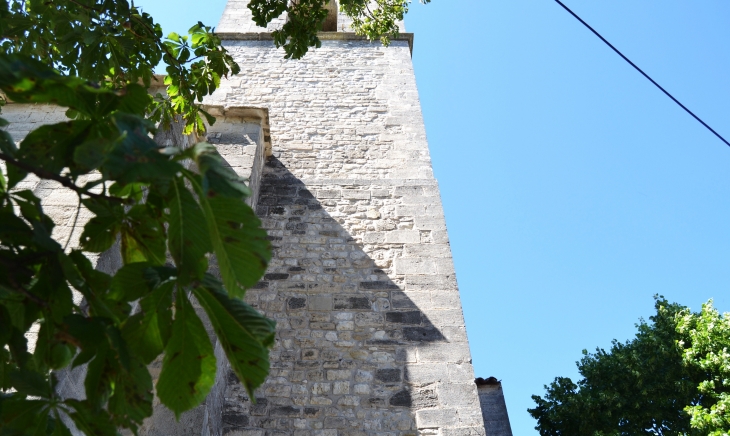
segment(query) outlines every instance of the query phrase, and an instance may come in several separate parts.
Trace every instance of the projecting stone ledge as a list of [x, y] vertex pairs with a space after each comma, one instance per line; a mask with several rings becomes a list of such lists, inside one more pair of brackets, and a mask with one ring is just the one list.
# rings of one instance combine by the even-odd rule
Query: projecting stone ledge
[[[274, 37], [271, 32], [219, 32], [215, 33], [222, 41], [273, 41]], [[317, 37], [323, 41], [369, 41], [368, 37], [351, 32], [318, 32]], [[413, 53], [414, 35], [413, 33], [400, 32], [396, 37], [390, 37], [390, 41], [408, 41], [410, 52]], [[373, 41], [378, 43], [380, 41]]]
[[477, 387], [478, 393], [486, 434], [490, 436], [512, 436], [512, 433], [502, 388], [501, 382], [494, 377], [490, 377], [486, 379], [480, 377], [475, 379]]

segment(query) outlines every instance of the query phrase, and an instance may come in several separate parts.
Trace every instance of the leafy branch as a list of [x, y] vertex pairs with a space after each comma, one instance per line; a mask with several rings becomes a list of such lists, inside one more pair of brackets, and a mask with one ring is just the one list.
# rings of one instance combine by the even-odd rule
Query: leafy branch
[[[317, 32], [322, 30], [322, 26], [327, 15], [324, 5], [333, 0], [299, 0], [295, 1], [281, 0], [251, 0], [248, 6], [258, 27], [265, 27], [273, 20], [286, 12], [288, 20], [283, 26], [272, 33], [276, 46], [284, 48], [287, 58], [300, 59], [312, 47], [320, 48], [321, 44]], [[376, 7], [371, 8], [373, 3], [369, 0], [338, 0], [339, 9], [352, 19], [351, 26], [355, 33], [371, 40], [380, 40], [385, 46], [389, 45], [392, 38], [396, 38], [399, 34], [398, 22], [402, 21], [409, 8], [410, 0], [376, 0]], [[430, 3], [430, 0], [420, 0], [422, 4]]]
[[[7, 346], [11, 353], [0, 352], [0, 426], [22, 432], [38, 425], [65, 426], [51, 417], [65, 413], [86, 434], [115, 435], [118, 426], [136, 431], [144, 418], [152, 413], [152, 378], [146, 366], [161, 354], [165, 356], [156, 389], [160, 401], [178, 415], [204, 401], [216, 376], [215, 356], [204, 326], [188, 300], [188, 290], [207, 302], [204, 307], [244, 385], [252, 392], [265, 378], [268, 371], [268, 350], [273, 344], [274, 324], [239, 299], [265, 272], [270, 256], [269, 242], [259, 220], [244, 200], [251, 191], [210, 144], [200, 143], [189, 149], [165, 149], [164, 154], [149, 136], [150, 122], [142, 116], [147, 107], [142, 88], [133, 83], [120, 90], [93, 87], [83, 80], [62, 76], [41, 63], [15, 55], [1, 55], [0, 60], [0, 89], [16, 102], [60, 103], [74, 112], [75, 120], [39, 128], [27, 136], [14, 151], [3, 137], [6, 150], [0, 154], [12, 178], [0, 173], [0, 272], [0, 350]], [[75, 190], [82, 204], [95, 215], [84, 224], [80, 248], [67, 252], [51, 236], [55, 223], [44, 213], [41, 201], [32, 192], [13, 189], [28, 172]], [[86, 400], [60, 399], [53, 390], [56, 369], [87, 364]], [[94, 269], [84, 253], [99, 253], [110, 249], [119, 239], [123, 264], [114, 277]], [[111, 183], [108, 195], [92, 193], [76, 185], [72, 177], [99, 171], [102, 180]], [[46, 413], [30, 413], [27, 420], [12, 413], [19, 407], [28, 407], [40, 400]], [[41, 326], [32, 355], [23, 337], [34, 323]], [[222, 282], [207, 272], [210, 255], [220, 258]], [[71, 288], [83, 294], [87, 309], [73, 300]], [[200, 173], [187, 171], [180, 162], [190, 158]], [[132, 314], [131, 303], [137, 301], [143, 310]], [[28, 377], [37, 385], [51, 386], [51, 390], [34, 388]], [[21, 310], [25, 316], [8, 316]], [[187, 189], [194, 185], [197, 196]]]
[[3, 161], [27, 172], [34, 174], [42, 179], [52, 180], [57, 182], [63, 186], [74, 191], [80, 195], [84, 195], [96, 199], [101, 199], [123, 203], [125, 199], [107, 196], [102, 194], [98, 194], [77, 186], [71, 178], [60, 176], [44, 169], [35, 167], [25, 162], [15, 159], [6, 153], [0, 152], [0, 157]]
[[[238, 299], [264, 275], [271, 253], [265, 230], [244, 200], [250, 193], [243, 180], [227, 167], [213, 146], [203, 143], [187, 150], [159, 147], [149, 136], [159, 121], [162, 128], [181, 118], [187, 134], [215, 121], [198, 106], [203, 97], [215, 91], [222, 77], [239, 70], [210, 28], [197, 23], [184, 38], [173, 33], [167, 42], [152, 18], [123, 1], [67, 0], [28, 3], [0, 0], [0, 91], [16, 103], [44, 103], [66, 108], [70, 121], [37, 127], [16, 146], [7, 133], [0, 130], [0, 157], [6, 164], [0, 178], [0, 429], [17, 434], [69, 434], [61, 415], [70, 418], [78, 429], [87, 434], [116, 436], [118, 427], [136, 432], [143, 420], [152, 414], [153, 379], [146, 365], [163, 353], [165, 357], [156, 390], [161, 402], [178, 415], [204, 401], [215, 377], [215, 358], [205, 328], [186, 298], [196, 288], [200, 299], [213, 295], [206, 309], [216, 331], [226, 340], [228, 357], [245, 386], [252, 391], [263, 382], [268, 371], [268, 350], [273, 344], [274, 324]], [[30, 173], [74, 191], [80, 201], [63, 247], [51, 237], [56, 223], [45, 213], [39, 197], [17, 186]], [[61, 398], [55, 391], [57, 369], [87, 365], [84, 400]], [[111, 276], [95, 269], [86, 255], [110, 250], [118, 240], [123, 264], [117, 273]], [[162, 59], [168, 64], [167, 98], [152, 97], [136, 82], [150, 83], [154, 66]], [[225, 285], [207, 272], [209, 256], [228, 259], [232, 267], [221, 272]], [[67, 251], [76, 225], [83, 225], [79, 247]], [[98, 180], [79, 187], [78, 178], [98, 172]], [[192, 158], [200, 172], [188, 172], [180, 163]], [[206, 196], [192, 195], [190, 185], [207, 186]], [[79, 224], [82, 206], [94, 216]], [[35, 343], [24, 340], [39, 325]], [[84, 296], [82, 304], [73, 299], [72, 289]], [[183, 379], [196, 389], [192, 392], [178, 382]], [[101, 184], [102, 192], [92, 192], [89, 187]], [[142, 309], [133, 314], [133, 301]]]

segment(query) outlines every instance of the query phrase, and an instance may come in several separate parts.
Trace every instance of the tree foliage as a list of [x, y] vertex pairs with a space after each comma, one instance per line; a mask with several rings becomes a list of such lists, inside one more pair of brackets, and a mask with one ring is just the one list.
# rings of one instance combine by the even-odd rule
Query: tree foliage
[[[212, 145], [202, 142], [189, 149], [161, 148], [148, 136], [153, 126], [144, 116], [150, 99], [141, 85], [129, 84], [122, 91], [92, 86], [84, 79], [60, 75], [42, 63], [12, 54], [0, 57], [0, 88], [15, 102], [53, 103], [73, 110], [75, 120], [42, 127], [30, 133], [18, 148], [3, 131], [0, 156], [7, 162], [7, 179], [3, 174], [0, 192], [0, 335], [2, 388], [8, 393], [1, 399], [3, 431], [27, 431], [29, 423], [45, 427], [50, 416], [58, 426], [60, 416], [67, 415], [87, 434], [116, 434], [115, 427], [135, 428], [151, 411], [151, 378], [146, 365], [165, 351], [157, 392], [162, 402], [178, 414], [199, 404], [211, 389], [216, 371], [215, 357], [205, 329], [188, 300], [189, 291], [199, 297], [215, 294], [220, 304], [203, 306], [216, 329], [231, 335], [248, 337], [246, 358], [228, 353], [240, 378], [250, 390], [264, 382], [274, 332], [272, 323], [237, 299], [262, 276], [270, 256], [266, 234], [252, 210], [242, 202], [249, 192], [243, 180], [225, 166]], [[94, 214], [81, 234], [81, 248], [68, 252], [50, 236], [55, 223], [43, 213], [41, 202], [31, 191], [13, 189], [29, 172], [57, 181], [76, 192], [80, 203]], [[56, 393], [53, 371], [70, 365], [87, 364], [85, 401], [61, 400]], [[124, 265], [113, 277], [94, 269], [83, 252], [101, 253], [111, 248], [119, 238]], [[224, 284], [206, 272], [210, 253], [237, 267], [220, 269]], [[36, 347], [29, 350], [25, 335], [34, 324], [40, 325]], [[78, 178], [98, 170], [97, 180], [81, 185]], [[193, 161], [200, 172], [191, 172], [185, 162]], [[72, 290], [83, 295], [83, 303], [74, 300]], [[132, 311], [137, 301], [141, 310]]]
[[[692, 313], [685, 307], [658, 297], [655, 305], [656, 313], [648, 323], [642, 320], [637, 326], [638, 331], [635, 338], [622, 344], [614, 339], [610, 351], [598, 349], [592, 354], [584, 350], [584, 356], [577, 364], [582, 379], [575, 384], [570, 378], [559, 377], [547, 387], [545, 397], [532, 395], [537, 407], [527, 410], [537, 421], [536, 429], [544, 436], [569, 435], [615, 436], [626, 435], [726, 435], [730, 429], [726, 407], [722, 404], [728, 400], [728, 345], [730, 341], [730, 325], [727, 314], [721, 318], [708, 302], [700, 313]], [[709, 433], [711, 428], [718, 433]]]
[[730, 313], [720, 314], [713, 306], [711, 301], [703, 305], [700, 314], [694, 314], [684, 309], [677, 317], [677, 331], [681, 338], [678, 342], [685, 365], [704, 376], [697, 387], [704, 400], [699, 404], [687, 405], [684, 410], [691, 416], [691, 426], [709, 436], [722, 436], [730, 433]]
[[[245, 290], [261, 279], [271, 255], [265, 231], [245, 200], [251, 191], [210, 145], [202, 141], [189, 148], [161, 147], [150, 138], [159, 125], [163, 130], [180, 121], [186, 134], [200, 134], [215, 121], [201, 106], [202, 98], [216, 90], [222, 78], [240, 71], [211, 28], [198, 22], [183, 36], [174, 33], [163, 39], [161, 27], [148, 15], [124, 0], [0, 0], [0, 107], [6, 97], [17, 103], [41, 103], [65, 108], [69, 121], [36, 128], [17, 145], [6, 131], [0, 129], [0, 255], [0, 435], [69, 435], [68, 421], [88, 435], [115, 435], [120, 427], [135, 431], [152, 412], [153, 382], [146, 365], [163, 355], [156, 392], [161, 402], [178, 415], [203, 402], [215, 379], [216, 363], [212, 345], [192, 302], [197, 301], [208, 316], [233, 369], [250, 393], [263, 382], [268, 372], [268, 350], [274, 343], [274, 324], [242, 301]], [[258, 22], [265, 23], [287, 10], [291, 18], [276, 35], [276, 43], [285, 47], [287, 57], [299, 57], [319, 42], [315, 33], [321, 28], [326, 0], [301, 0], [290, 4], [282, 0], [253, 0], [250, 5]], [[19, 185], [30, 174], [55, 182], [78, 197], [77, 219], [82, 206], [94, 215], [84, 226], [79, 248], [51, 238], [55, 223], [44, 211], [39, 197]], [[364, 0], [341, 0], [341, 8], [353, 18], [359, 33], [388, 42], [407, 7], [404, 1], [382, 0], [372, 12]], [[57, 370], [85, 365], [85, 400], [62, 398], [57, 391]], [[95, 270], [87, 255], [120, 249], [123, 266], [114, 275]], [[155, 78], [153, 72], [159, 62], [166, 64], [165, 92], [151, 96], [147, 90]], [[218, 263], [220, 279], [207, 271], [212, 255]], [[28, 342], [35, 330], [38, 340]], [[0, 117], [0, 128], [8, 124]]]
[[[287, 21], [282, 27], [273, 32], [274, 41], [278, 47], [284, 47], [287, 58], [299, 58], [305, 54], [310, 47], [321, 47], [321, 42], [316, 33], [320, 30], [327, 14], [325, 6], [330, 0], [251, 0], [248, 6], [252, 12], [254, 21], [263, 28], [274, 19], [287, 12]], [[339, 8], [352, 19], [352, 27], [357, 34], [364, 36], [371, 40], [381, 40], [383, 44], [388, 45], [391, 38], [397, 37], [399, 31], [398, 24], [407, 12], [411, 0], [378, 0], [374, 2], [370, 0], [338, 0]], [[422, 4], [430, 3], [431, 0], [419, 0]]]

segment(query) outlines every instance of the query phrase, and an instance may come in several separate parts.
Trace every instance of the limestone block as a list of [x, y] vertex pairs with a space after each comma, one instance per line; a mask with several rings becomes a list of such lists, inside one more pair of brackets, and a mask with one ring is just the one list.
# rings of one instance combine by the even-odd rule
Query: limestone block
[[418, 347], [418, 361], [423, 363], [430, 362], [463, 363], [471, 363], [471, 357], [469, 348], [459, 344], [439, 344], [434, 346]]
[[447, 428], [443, 429], [441, 433], [442, 436], [487, 436], [486, 432], [483, 426], [475, 426], [473, 427], [467, 427]]
[[417, 364], [407, 365], [405, 379], [410, 383], [417, 384], [422, 384], [439, 382], [448, 378], [449, 376], [447, 364], [442, 362], [424, 363], [419, 363]]
[[[417, 243], [415, 244], [406, 244], [404, 247], [404, 257], [409, 257], [446, 258], [451, 258], [451, 253], [450, 246], [446, 244], [423, 244]], [[418, 233], [420, 237], [420, 232], [414, 230], [413, 233]], [[443, 271], [447, 269], [442, 266]]]
[[399, 275], [413, 274], [416, 275], [433, 275], [437, 274], [437, 264], [434, 259], [422, 258], [404, 258], [403, 257], [395, 259], [395, 273]]
[[459, 425], [458, 413], [456, 409], [427, 409], [416, 412], [416, 422], [419, 429], [449, 427], [455, 427]]
[[393, 230], [395, 231], [386, 232], [384, 240], [385, 243], [391, 243], [416, 244], [420, 243], [420, 232], [412, 230]]
[[457, 364], [447, 364], [448, 378], [449, 380], [455, 383], [462, 383], [471, 382], [475, 379], [473, 367], [471, 363], [461, 363]]

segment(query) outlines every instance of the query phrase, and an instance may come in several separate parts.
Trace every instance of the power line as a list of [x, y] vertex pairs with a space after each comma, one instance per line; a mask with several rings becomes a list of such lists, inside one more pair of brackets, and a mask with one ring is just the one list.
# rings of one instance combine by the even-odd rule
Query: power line
[[680, 102], [642, 70], [624, 55], [608, 41], [569, 8], [559, 0], [554, 0], [562, 7], [598, 37], [607, 45], [646, 78], [671, 99], [710, 131], [727, 145], [730, 146], [730, 143], [701, 119]]

